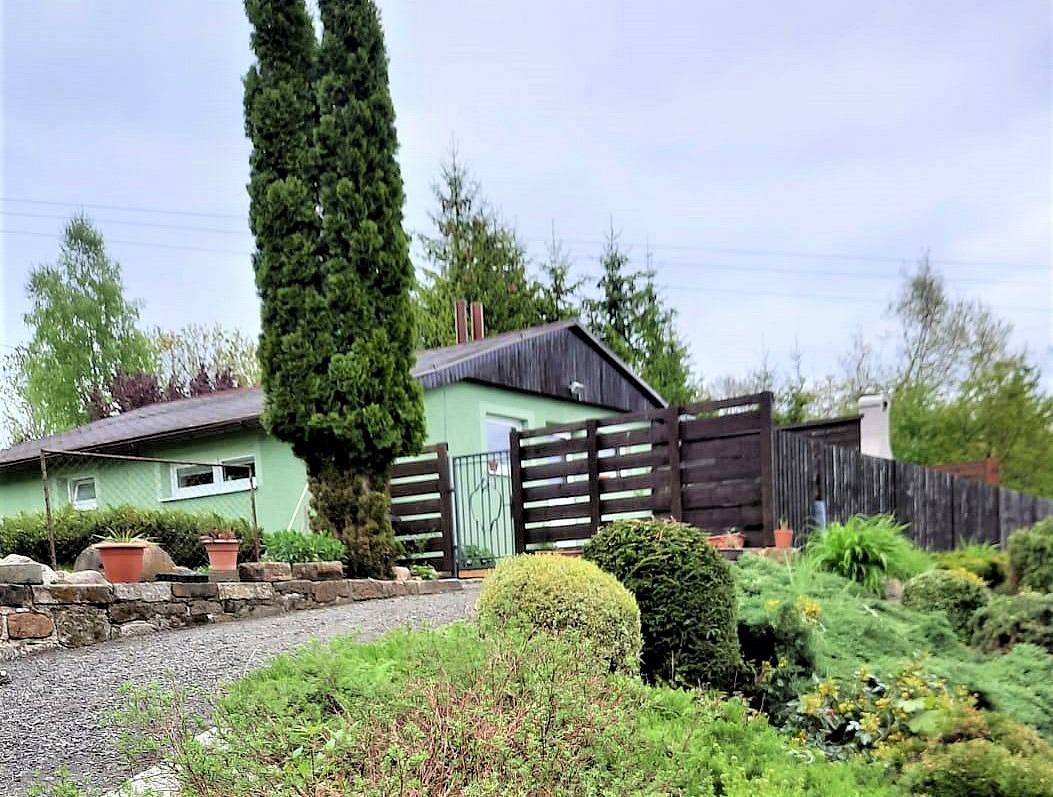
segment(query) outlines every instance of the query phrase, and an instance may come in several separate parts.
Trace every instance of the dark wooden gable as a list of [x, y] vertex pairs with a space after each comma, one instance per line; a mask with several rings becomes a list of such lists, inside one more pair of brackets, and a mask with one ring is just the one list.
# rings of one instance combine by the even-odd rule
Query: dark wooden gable
[[419, 375], [425, 388], [465, 380], [472, 380], [551, 396], [567, 400], [574, 399], [569, 386], [573, 381], [585, 385], [581, 401], [627, 412], [648, 410], [664, 405], [659, 397], [623, 366], [584, 330], [573, 324], [553, 328], [544, 332], [475, 353], [458, 362], [445, 365], [441, 370]]

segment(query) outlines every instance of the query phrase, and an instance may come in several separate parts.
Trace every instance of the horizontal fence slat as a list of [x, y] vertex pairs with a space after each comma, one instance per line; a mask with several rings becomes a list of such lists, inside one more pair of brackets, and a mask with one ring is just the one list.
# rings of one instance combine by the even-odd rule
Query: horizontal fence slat
[[560, 480], [558, 483], [527, 486], [523, 488], [523, 496], [524, 504], [543, 500], [550, 500], [567, 497], [577, 497], [589, 495], [589, 482], [585, 480], [570, 482]]
[[562, 477], [568, 475], [585, 475], [588, 471], [588, 462], [585, 458], [568, 461], [563, 461], [522, 467], [522, 479], [524, 483], [529, 482]]
[[412, 496], [425, 495], [439, 493], [441, 488], [441, 484], [437, 475], [434, 479], [394, 483], [389, 486], [389, 494], [394, 499]]
[[398, 462], [392, 467], [391, 480], [438, 473], [438, 461], [434, 458], [405, 462]]
[[759, 413], [749, 412], [745, 413], [685, 421], [681, 422], [681, 439], [686, 442], [690, 442], [700, 440], [751, 434], [759, 432], [762, 422]]
[[592, 528], [591, 523], [578, 524], [561, 526], [550, 526], [538, 528], [527, 528], [525, 534], [526, 545], [559, 542], [563, 541], [586, 540], [592, 536]]
[[397, 520], [393, 521], [393, 527], [396, 535], [403, 535], [442, 531], [442, 518], [437, 516], [433, 518], [424, 518], [409, 520]]
[[583, 437], [552, 440], [522, 445], [520, 449], [521, 459], [526, 460], [586, 452], [587, 446], [587, 440]]
[[562, 520], [581, 517], [588, 518], [590, 514], [590, 505], [588, 501], [580, 501], [575, 503], [548, 505], [544, 506], [528, 507], [524, 508], [524, 517], [526, 523], [557, 520]]
[[631, 496], [601, 500], [601, 515], [609, 515], [623, 513], [631, 513], [647, 511], [652, 508], [653, 501], [650, 495], [644, 496]]
[[705, 483], [688, 485], [683, 488], [682, 493], [685, 510], [732, 507], [761, 502], [761, 481], [759, 477], [718, 483]]
[[441, 511], [441, 502], [439, 498], [426, 498], [417, 500], [394, 503], [391, 504], [391, 513], [397, 517], [404, 517], [416, 515], [437, 514]]

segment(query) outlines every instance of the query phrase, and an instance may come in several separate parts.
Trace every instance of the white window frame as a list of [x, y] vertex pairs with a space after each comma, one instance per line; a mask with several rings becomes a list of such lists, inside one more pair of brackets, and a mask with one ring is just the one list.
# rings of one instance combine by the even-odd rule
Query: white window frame
[[[87, 475], [83, 476], [71, 477], [68, 481], [67, 486], [69, 502], [74, 509], [82, 511], [96, 509], [98, 506], [98, 485], [95, 476]], [[95, 497], [91, 499], [81, 500], [76, 499], [77, 486], [88, 482], [91, 482], [95, 490]]]
[[[171, 494], [167, 500], [177, 500], [226, 494], [247, 491], [256, 487], [258, 476], [255, 465], [255, 456], [251, 454], [227, 458], [212, 466], [213, 482], [189, 487], [179, 487], [179, 472], [184, 469], [200, 467], [201, 466], [172, 464], [170, 468]], [[223, 481], [223, 468], [238, 465], [251, 465], [253, 476], [249, 478], [236, 479]]]

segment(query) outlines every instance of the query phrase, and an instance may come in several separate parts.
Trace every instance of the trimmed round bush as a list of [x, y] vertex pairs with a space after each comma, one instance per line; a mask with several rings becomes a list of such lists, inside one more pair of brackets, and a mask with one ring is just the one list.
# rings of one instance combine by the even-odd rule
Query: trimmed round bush
[[647, 679], [691, 686], [707, 685], [731, 689], [742, 669], [737, 634], [736, 605], [733, 579], [730, 567], [718, 551], [706, 541], [705, 533], [686, 524], [659, 520], [621, 520], [602, 528], [585, 547], [585, 557], [616, 577], [635, 595], [640, 608], [644, 643], [641, 669]]
[[973, 614], [990, 601], [990, 593], [981, 577], [963, 569], [949, 570], [935, 569], [914, 577], [904, 585], [902, 601], [905, 606], [924, 611], [943, 611], [957, 633], [967, 640], [971, 635]]
[[594, 645], [594, 651], [608, 661], [613, 670], [638, 674], [642, 641], [640, 611], [632, 594], [615, 578], [591, 563], [578, 558], [559, 555], [532, 554], [503, 559], [484, 581], [478, 605], [480, 620], [486, 627], [531, 627], [548, 633], [573, 635]]
[[927, 797], [963, 797], [967, 795], [1002, 797], [1053, 797], [1053, 766], [1040, 758], [1014, 755], [1004, 747], [987, 740], [978, 739], [946, 745], [935, 746], [905, 768], [901, 783], [913, 794], [921, 794]]
[[1036, 645], [1053, 653], [1053, 594], [1042, 594], [1027, 591], [1014, 595], [995, 595], [987, 605], [977, 612], [973, 620], [973, 645], [990, 652], [1008, 649], [1019, 643], [1028, 643]]
[[1007, 552], [1000, 550], [992, 545], [975, 543], [952, 550], [932, 554], [936, 561], [937, 567], [948, 570], [963, 569], [975, 574], [984, 580], [988, 587], [996, 589], [1008, 581], [1009, 561]]
[[1048, 518], [1027, 529], [1020, 530], [1012, 534], [1009, 539], [1008, 548], [1011, 582], [1014, 589], [1025, 589], [1043, 593], [1053, 592], [1053, 518]]

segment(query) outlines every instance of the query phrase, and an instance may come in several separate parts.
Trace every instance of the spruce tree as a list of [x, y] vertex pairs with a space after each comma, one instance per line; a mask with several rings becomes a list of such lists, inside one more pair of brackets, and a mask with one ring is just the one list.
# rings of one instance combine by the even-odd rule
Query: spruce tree
[[422, 391], [412, 376], [414, 331], [409, 296], [413, 275], [402, 220], [403, 188], [395, 154], [397, 147], [384, 44], [377, 9], [371, 0], [322, 0], [319, 5], [323, 34], [318, 43], [302, 0], [246, 0], [258, 62], [246, 78], [246, 121], [254, 147], [250, 188], [253, 230], [257, 240], [256, 275], [263, 308], [260, 354], [267, 400], [265, 422], [272, 433], [289, 443], [308, 468], [314, 524], [343, 536], [352, 575], [387, 576], [398, 550], [391, 528], [387, 481], [395, 457], [418, 450], [424, 433]]

